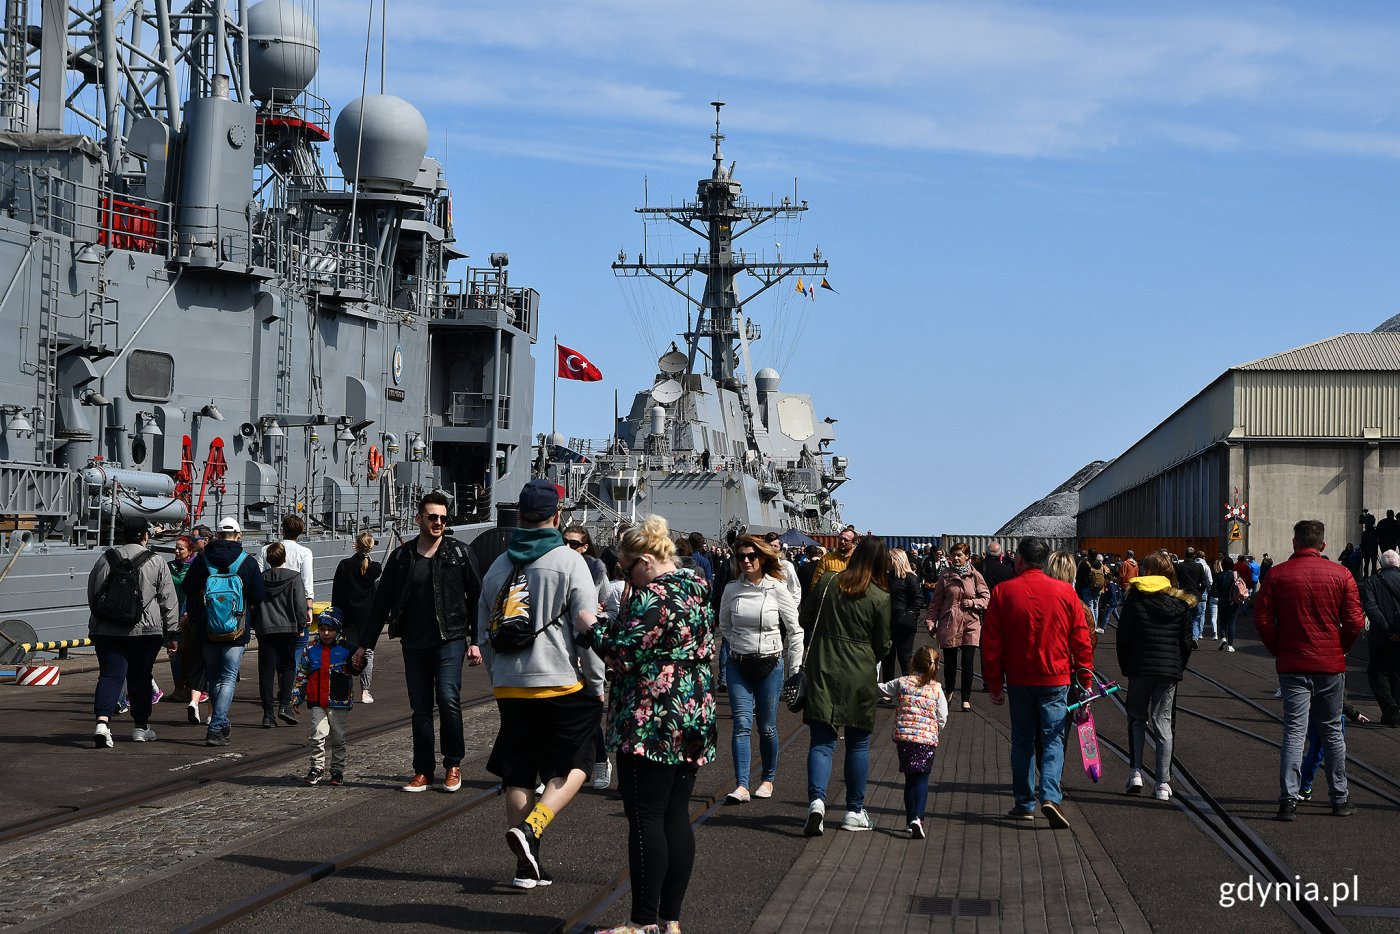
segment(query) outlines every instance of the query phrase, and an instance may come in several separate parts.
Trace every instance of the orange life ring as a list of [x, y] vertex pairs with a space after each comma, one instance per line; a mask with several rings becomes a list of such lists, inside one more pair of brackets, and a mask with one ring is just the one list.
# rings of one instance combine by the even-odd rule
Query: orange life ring
[[382, 454], [375, 445], [371, 445], [368, 450], [367, 460], [368, 468], [368, 478], [371, 480], [376, 480], [383, 468], [385, 462]]

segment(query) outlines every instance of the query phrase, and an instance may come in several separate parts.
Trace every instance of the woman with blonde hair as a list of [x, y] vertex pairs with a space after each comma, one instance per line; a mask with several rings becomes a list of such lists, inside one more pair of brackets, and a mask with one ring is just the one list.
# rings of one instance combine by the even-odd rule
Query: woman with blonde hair
[[[1075, 556], [1062, 550], [1053, 552], [1048, 560], [1045, 572], [1047, 576], [1070, 583], [1073, 587], [1077, 570], [1077, 564]], [[1090, 633], [1091, 644], [1096, 651], [1098, 637], [1097, 622], [1092, 612], [1084, 602], [1080, 601]]]
[[892, 646], [883, 663], [881, 679], [888, 680], [895, 678], [896, 663], [900, 674], [907, 675], [912, 671], [911, 667], [918, 624], [918, 607], [922, 592], [920, 580], [913, 570], [905, 551], [899, 548], [889, 549], [890, 564], [888, 587], [891, 603], [891, 618]]
[[972, 565], [969, 546], [959, 541], [950, 548], [948, 565], [940, 571], [937, 584], [929, 598], [928, 620], [930, 631], [935, 632], [939, 646], [943, 653], [945, 673], [945, 692], [950, 701], [959, 684], [958, 671], [962, 669], [961, 710], [970, 711], [974, 663], [980, 643], [982, 616], [989, 602], [990, 590], [984, 578]]
[[[360, 628], [368, 618], [376, 587], [382, 569], [380, 563], [370, 557], [378, 542], [369, 531], [362, 531], [356, 537], [354, 553], [338, 564], [334, 575], [331, 594], [332, 606], [340, 610], [344, 624], [343, 630], [358, 641]], [[375, 702], [370, 690], [373, 678], [373, 649], [365, 649], [365, 669], [360, 673], [361, 703], [369, 704]]]
[[749, 534], [738, 538], [734, 549], [740, 576], [726, 585], [721, 602], [718, 623], [719, 633], [730, 645], [727, 670], [733, 724], [732, 743], [737, 787], [724, 798], [727, 804], [748, 803], [751, 755], [750, 738], [755, 719], [759, 727], [762, 780], [752, 797], [771, 798], [778, 759], [778, 700], [786, 674], [800, 666], [804, 639], [798, 621], [798, 606], [789, 590], [778, 550], [764, 539]]
[[715, 702], [711, 692], [714, 627], [707, 580], [680, 571], [666, 519], [653, 515], [623, 535], [617, 546], [622, 577], [633, 590], [617, 617], [580, 635], [615, 671], [609, 698], [608, 748], [616, 754], [616, 775], [629, 827], [628, 844], [632, 891], [631, 923], [608, 930], [617, 934], [677, 924], [693, 865], [695, 846], [688, 810], [699, 767], [713, 760], [716, 754]]
[[882, 538], [871, 535], [859, 540], [844, 570], [823, 575], [815, 584], [799, 616], [810, 639], [805, 664], [808, 693], [802, 714], [811, 734], [807, 765], [809, 806], [805, 835], [822, 835], [826, 792], [838, 735], [844, 734], [846, 807], [841, 829], [866, 832], [874, 827], [864, 807], [870, 734], [873, 729], [878, 692], [873, 675], [877, 662], [888, 653], [891, 642], [890, 597], [886, 590], [889, 564], [887, 548]]

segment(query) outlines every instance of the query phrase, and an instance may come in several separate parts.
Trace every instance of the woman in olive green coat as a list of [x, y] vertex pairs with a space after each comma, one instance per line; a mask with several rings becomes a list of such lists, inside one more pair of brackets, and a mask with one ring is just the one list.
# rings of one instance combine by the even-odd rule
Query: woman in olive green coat
[[826, 575], [804, 606], [800, 620], [811, 642], [805, 664], [808, 691], [803, 720], [809, 725], [808, 784], [809, 810], [805, 830], [808, 837], [822, 834], [826, 791], [838, 734], [845, 732], [844, 772], [847, 806], [841, 829], [856, 831], [871, 830], [872, 824], [864, 809], [869, 743], [879, 695], [876, 684], [877, 665], [891, 647], [891, 609], [886, 583], [889, 564], [887, 548], [881, 538], [867, 536], [859, 542], [844, 572]]

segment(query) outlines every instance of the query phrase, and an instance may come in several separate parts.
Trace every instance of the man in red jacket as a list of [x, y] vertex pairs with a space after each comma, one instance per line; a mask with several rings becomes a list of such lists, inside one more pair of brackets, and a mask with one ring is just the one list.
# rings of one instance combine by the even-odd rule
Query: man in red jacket
[[1325, 546], [1323, 522], [1305, 519], [1294, 525], [1293, 556], [1278, 565], [1265, 577], [1255, 602], [1254, 624], [1262, 642], [1275, 657], [1284, 707], [1284, 737], [1280, 758], [1281, 795], [1277, 820], [1294, 821], [1301, 782], [1300, 767], [1309, 723], [1322, 740], [1333, 815], [1352, 815], [1345, 772], [1345, 740], [1341, 722], [1347, 652], [1362, 632], [1364, 619], [1354, 578], [1344, 567], [1319, 556]]
[[[1011, 701], [1011, 757], [1014, 805], [1007, 816], [1015, 820], [1033, 820], [1037, 798], [1051, 828], [1069, 827], [1060, 806], [1068, 687], [1076, 670], [1082, 678], [1092, 679], [1093, 655], [1091, 637], [1082, 606], [1073, 586], [1043, 573], [1051, 551], [1045, 538], [1029, 537], [1019, 542], [1015, 564], [1018, 576], [1001, 584], [993, 593], [985, 616], [981, 639], [984, 680], [994, 705], [1004, 704], [1003, 673]], [[1037, 763], [1034, 756], [1038, 738], [1041, 752]], [[1040, 772], [1039, 786], [1034, 788], [1037, 765]]]

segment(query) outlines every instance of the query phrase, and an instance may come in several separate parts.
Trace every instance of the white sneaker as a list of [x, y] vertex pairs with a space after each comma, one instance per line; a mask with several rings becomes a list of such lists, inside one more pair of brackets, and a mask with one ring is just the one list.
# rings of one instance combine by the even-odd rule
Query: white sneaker
[[94, 744], [96, 748], [112, 748], [114, 745], [114, 741], [107, 723], [99, 721], [96, 725], [94, 733]]
[[1226, 644], [1226, 652], [1231, 653], [1237, 652], [1234, 646], [1230, 644]]
[[871, 830], [873, 825], [866, 811], [862, 809], [858, 811], [848, 811], [842, 819], [841, 829], [854, 832]]
[[145, 728], [137, 727], [133, 729], [132, 736], [133, 742], [154, 742], [157, 738], [157, 733], [151, 728], [147, 727]]
[[1170, 799], [1172, 795], [1172, 790], [1169, 784], [1165, 783], [1157, 784], [1155, 792], [1155, 799], [1162, 801], [1166, 801]]
[[1140, 770], [1135, 768], [1130, 771], [1125, 786], [1125, 792], [1129, 794], [1140, 794], [1144, 786], [1143, 776]]
[[362, 693], [360, 703], [365, 704], [372, 704], [376, 701], [369, 690], [363, 690]]
[[606, 759], [595, 764], [591, 783], [593, 788], [597, 790], [605, 790], [609, 788], [612, 780], [612, 765], [610, 761]]
[[817, 799], [810, 802], [804, 832], [809, 837], [822, 835], [825, 812], [824, 801]]

